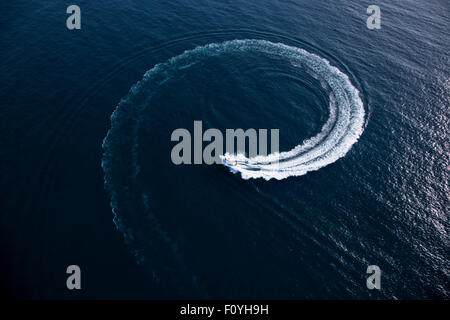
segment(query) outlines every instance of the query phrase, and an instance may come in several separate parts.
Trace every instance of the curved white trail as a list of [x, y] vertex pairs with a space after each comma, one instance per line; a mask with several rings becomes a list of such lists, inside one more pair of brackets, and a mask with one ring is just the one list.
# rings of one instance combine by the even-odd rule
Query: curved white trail
[[[243, 179], [255, 178], [274, 179], [280, 180], [292, 176], [300, 176], [319, 169], [334, 162], [345, 155], [358, 140], [364, 129], [364, 121], [365, 113], [363, 104], [358, 91], [352, 84], [347, 76], [337, 68], [330, 65], [329, 61], [323, 58], [302, 49], [279, 43], [274, 43], [262, 40], [235, 40], [224, 43], [209, 45], [227, 51], [233, 51], [262, 52], [266, 54], [280, 57], [289, 60], [293, 66], [305, 69], [331, 90], [330, 95], [329, 118], [317, 135], [301, 143], [290, 151], [251, 158], [246, 158], [243, 154], [236, 155], [226, 154], [221, 156], [223, 164], [235, 173], [240, 173]], [[209, 47], [207, 46], [192, 51]]]
[[[358, 91], [352, 84], [346, 74], [330, 64], [328, 60], [299, 48], [263, 40], [253, 40], [247, 39], [227, 41], [222, 43], [214, 43], [192, 49], [170, 59], [166, 62], [156, 65], [145, 74], [143, 80], [133, 86], [128, 97], [121, 102], [112, 115], [112, 127], [105, 139], [104, 146], [107, 151], [110, 141], [110, 137], [121, 117], [129, 112], [138, 113], [130, 116], [137, 121], [132, 131], [132, 136], [136, 135], [140, 122], [140, 113], [145, 110], [145, 103], [142, 107], [137, 106], [130, 112], [126, 102], [138, 94], [143, 87], [156, 88], [177, 76], [177, 71], [188, 68], [210, 57], [224, 55], [229, 53], [244, 52], [267, 55], [287, 60], [295, 67], [303, 69], [318, 80], [324, 88], [330, 91], [329, 117], [319, 133], [301, 143], [289, 151], [263, 156], [259, 156], [249, 159], [242, 155], [234, 155], [226, 154], [221, 156], [223, 164], [233, 172], [241, 174], [242, 178], [247, 179], [251, 178], [276, 179], [280, 180], [292, 176], [300, 176], [323, 167], [334, 162], [345, 155], [358, 140], [364, 129], [365, 113], [363, 104]], [[132, 152], [134, 156], [132, 162], [135, 169], [134, 177], [139, 173], [136, 156], [138, 148], [137, 138], [132, 139]], [[104, 167], [108, 171], [109, 153], [105, 152]], [[151, 94], [146, 99], [151, 100]]]

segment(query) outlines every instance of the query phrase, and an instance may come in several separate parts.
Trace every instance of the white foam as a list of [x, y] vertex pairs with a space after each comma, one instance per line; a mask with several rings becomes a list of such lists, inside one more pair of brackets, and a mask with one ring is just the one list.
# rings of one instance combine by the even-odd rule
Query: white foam
[[[275, 43], [263, 40], [247, 40], [234, 40], [221, 43], [213, 43], [190, 50], [172, 58], [166, 62], [157, 65], [146, 73], [143, 80], [132, 88], [132, 92], [137, 91], [143, 83], [150, 84], [157, 86], [171, 78], [181, 68], [187, 68], [209, 57], [237, 52], [262, 53], [287, 59], [294, 67], [304, 69], [320, 81], [322, 87], [330, 89], [329, 118], [318, 134], [304, 141], [289, 151], [251, 158], [247, 158], [242, 155], [233, 155], [227, 154], [222, 156], [223, 162], [232, 172], [240, 173], [243, 179], [257, 178], [281, 180], [290, 176], [300, 176], [328, 165], [345, 156], [352, 146], [357, 142], [363, 131], [365, 114], [364, 107], [358, 91], [352, 84], [346, 74], [330, 64], [328, 60], [302, 49], [280, 43]], [[120, 104], [113, 115], [113, 119], [120, 110]], [[229, 165], [239, 159], [240, 165]], [[136, 150], [138, 146], [136, 140], [132, 149]], [[138, 164], [134, 164], [136, 170]]]
[[[323, 86], [330, 88], [329, 118], [318, 134], [303, 142], [291, 150], [266, 156], [257, 156], [253, 158], [247, 158], [241, 154], [237, 155], [227, 154], [221, 157], [232, 172], [241, 173], [242, 178], [247, 179], [251, 178], [276, 179], [280, 180], [292, 176], [300, 176], [319, 169], [336, 161], [340, 158], [344, 157], [361, 135], [364, 129], [364, 121], [365, 113], [363, 104], [358, 91], [352, 84], [347, 76], [338, 69], [330, 64], [328, 60], [298, 48], [279, 43], [273, 43], [261, 40], [234, 40], [218, 45], [227, 51], [231, 46], [236, 50], [252, 52], [256, 51], [278, 56], [288, 59], [294, 67], [307, 68], [308, 72], [313, 73]], [[236, 165], [229, 166], [236, 161], [240, 163]]]

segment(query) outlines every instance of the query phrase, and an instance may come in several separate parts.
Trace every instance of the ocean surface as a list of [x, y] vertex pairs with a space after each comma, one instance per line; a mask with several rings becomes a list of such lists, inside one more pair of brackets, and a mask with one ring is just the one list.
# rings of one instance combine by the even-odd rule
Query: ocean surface
[[[84, 1], [18, 1], [2, 1], [0, 27], [0, 277], [3, 297], [42, 299], [159, 299], [163, 298], [264, 299], [401, 299], [450, 298], [450, 230], [449, 211], [450, 4], [446, 1], [344, 1], [264, 0]], [[225, 165], [173, 165], [171, 133], [181, 127], [193, 132], [194, 120], [202, 121], [203, 129], [279, 129], [281, 161], [275, 169], [268, 158], [253, 162], [251, 171], [238, 167], [233, 174]], [[82, 269], [82, 290], [66, 289], [66, 267], [75, 264]], [[76, 3], [81, 9], [81, 30], [66, 29], [66, 7]], [[367, 266], [376, 265], [382, 270], [380, 291], [366, 288]], [[374, 4], [381, 7], [381, 30], [367, 29], [367, 6]]]

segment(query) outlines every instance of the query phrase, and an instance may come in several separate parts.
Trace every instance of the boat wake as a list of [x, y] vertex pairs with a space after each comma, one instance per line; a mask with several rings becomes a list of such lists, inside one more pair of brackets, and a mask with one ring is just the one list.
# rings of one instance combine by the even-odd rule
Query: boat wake
[[[140, 114], [144, 111], [146, 103], [138, 107], [132, 103], [143, 87], [147, 91], [160, 86], [176, 76], [178, 71], [192, 66], [210, 57], [242, 52], [253, 54], [264, 54], [287, 61], [294, 67], [303, 69], [319, 81], [329, 95], [329, 117], [318, 134], [304, 141], [289, 151], [250, 158], [240, 154], [236, 155], [226, 154], [221, 156], [222, 164], [228, 167], [232, 172], [241, 174], [243, 179], [258, 178], [279, 180], [292, 176], [300, 176], [324, 167], [345, 156], [350, 149], [358, 140], [364, 130], [365, 112], [363, 104], [358, 91], [352, 84], [348, 76], [335, 67], [331, 65], [329, 61], [317, 55], [300, 48], [264, 40], [245, 39], [228, 41], [221, 43], [214, 43], [192, 49], [170, 59], [166, 63], [157, 64], [145, 74], [143, 80], [135, 85], [131, 90], [129, 96], [122, 101], [112, 115], [112, 126], [104, 142], [105, 151], [103, 165], [106, 175], [110, 170], [114, 142], [113, 133], [121, 130], [122, 123], [126, 124], [128, 119], [140, 119]], [[133, 156], [132, 162], [136, 172], [133, 176], [137, 176], [138, 168], [136, 156], [138, 148], [136, 139], [130, 137], [130, 141], [122, 137], [119, 141], [126, 143], [130, 142]], [[140, 121], [132, 120], [135, 124], [132, 136], [137, 133]], [[150, 94], [144, 101], [152, 99]]]
[[247, 158], [241, 154], [234, 155], [227, 153], [221, 157], [223, 165], [227, 166], [232, 172], [241, 174], [243, 179], [257, 178], [281, 180], [290, 176], [300, 176], [328, 165], [345, 156], [353, 144], [357, 142], [363, 131], [365, 114], [363, 103], [359, 95], [359, 91], [353, 86], [346, 74], [330, 64], [328, 60], [299, 48], [279, 43], [274, 43], [262, 40], [235, 40], [216, 45], [224, 50], [237, 50], [253, 52], [262, 52], [269, 55], [276, 56], [286, 59], [295, 67], [302, 68], [321, 82], [323, 87], [329, 90], [330, 101], [329, 106], [329, 118], [317, 135], [306, 140], [289, 151], [251, 158]]

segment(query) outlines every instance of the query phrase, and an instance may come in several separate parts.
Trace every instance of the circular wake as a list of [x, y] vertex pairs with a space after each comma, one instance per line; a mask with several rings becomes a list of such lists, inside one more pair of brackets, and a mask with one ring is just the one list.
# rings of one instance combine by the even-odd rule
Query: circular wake
[[[358, 91], [352, 84], [346, 74], [330, 64], [328, 60], [299, 48], [263, 40], [251, 40], [247, 39], [227, 41], [222, 43], [215, 43], [195, 48], [154, 67], [145, 74], [143, 80], [133, 87], [128, 97], [122, 100], [112, 116], [112, 126], [104, 142], [105, 155], [103, 168], [108, 176], [108, 161], [112, 161], [114, 148], [111, 147], [110, 141], [115, 130], [121, 127], [120, 121], [135, 120], [135, 127], [133, 132], [137, 132], [140, 124], [139, 116], [145, 107], [132, 108], [128, 100], [133, 100], [135, 95], [139, 95], [139, 88], [144, 85], [155, 89], [177, 75], [177, 71], [188, 68], [209, 57], [238, 52], [261, 53], [287, 60], [295, 67], [304, 69], [321, 83], [323, 87], [329, 91], [330, 98], [329, 111], [329, 117], [318, 134], [304, 141], [289, 151], [251, 158], [247, 158], [240, 154], [236, 155], [226, 154], [221, 157], [224, 165], [230, 168], [231, 172], [240, 173], [243, 179], [256, 178], [263, 178], [267, 180], [274, 178], [279, 180], [292, 176], [300, 176], [323, 167], [334, 162], [345, 155], [359, 138], [364, 129], [364, 121], [365, 113], [363, 104]], [[133, 154], [137, 153], [137, 140], [130, 139]], [[139, 168], [137, 164], [136, 156], [133, 156], [135, 172], [131, 175], [137, 175]], [[151, 94], [146, 99], [151, 100]]]
[[310, 74], [321, 82], [323, 86], [330, 89], [329, 118], [317, 135], [305, 141], [289, 151], [251, 158], [247, 158], [241, 154], [236, 155], [228, 154], [221, 156], [222, 161], [225, 166], [229, 167], [232, 172], [241, 174], [244, 179], [255, 178], [263, 178], [267, 180], [274, 178], [280, 180], [292, 176], [300, 176], [319, 169], [334, 162], [345, 155], [358, 140], [364, 129], [364, 117], [365, 113], [362, 101], [359, 95], [359, 91], [353, 86], [348, 77], [337, 68], [331, 65], [328, 60], [299, 48], [294, 47], [279, 43], [273, 43], [261, 40], [236, 40], [220, 44], [224, 51], [228, 49], [263, 52], [267, 54], [279, 56], [289, 60], [293, 66], [306, 69]]
[[[166, 142], [175, 123], [186, 123], [203, 110], [195, 110], [192, 114], [182, 112], [191, 95], [183, 95], [183, 88], [190, 91], [192, 83], [198, 83], [200, 88], [210, 75], [216, 77], [213, 87], [206, 86], [198, 92], [203, 95], [223, 82], [225, 89], [219, 91], [231, 96], [220, 72], [222, 67], [233, 67], [237, 64], [233, 57], [244, 53], [249, 59], [238, 60], [242, 65], [233, 71], [242, 82], [235, 83], [244, 86], [247, 79], [240, 68], [253, 63], [258, 66], [259, 58], [269, 56], [271, 61], [282, 61], [286, 70], [295, 71], [289, 68], [305, 70], [318, 81], [308, 82], [322, 86], [329, 99], [318, 99], [320, 105], [329, 100], [329, 112], [323, 126], [313, 128], [310, 132], [320, 132], [287, 152], [249, 159], [242, 155], [223, 155], [224, 165], [235, 159], [240, 163], [230, 168], [246, 179], [252, 178], [277, 179], [302, 175], [327, 165], [344, 156], [361, 135], [364, 125], [364, 108], [357, 89], [351, 84], [348, 77], [324, 59], [299, 48], [263, 40], [233, 40], [228, 42], [210, 44], [187, 51], [155, 66], [144, 74], [144, 78], [133, 86], [127, 96], [123, 98], [111, 116], [111, 126], [104, 140], [102, 165], [105, 175], [105, 186], [111, 194], [111, 205], [114, 215], [114, 222], [132, 248], [140, 263], [145, 263], [156, 279], [164, 279], [164, 283], [179, 288], [193, 286], [197, 287], [200, 278], [207, 282], [211, 274], [209, 270], [203, 270], [204, 256], [213, 250], [227, 248], [228, 242], [222, 244], [222, 235], [216, 238], [220, 246], [213, 241], [206, 241], [227, 230], [224, 226], [231, 228], [253, 243], [247, 229], [236, 229], [236, 222], [247, 217], [239, 214], [240, 210], [247, 212], [254, 208], [245, 201], [238, 201], [245, 193], [242, 189], [236, 195], [229, 184], [223, 185], [211, 180], [211, 170], [205, 175], [201, 174], [203, 167], [178, 168], [170, 162], [170, 152]], [[301, 87], [292, 86], [293, 95], [264, 94], [263, 89], [256, 85], [247, 99], [269, 101], [272, 96], [283, 100], [271, 102], [279, 108], [272, 110], [271, 105], [256, 111], [263, 113], [270, 123], [276, 123], [283, 136], [283, 125], [290, 129], [289, 142], [294, 146], [303, 126], [298, 126], [294, 132], [287, 122], [297, 112], [282, 107], [298, 97], [296, 89]], [[226, 123], [232, 126], [238, 116], [245, 119], [246, 114], [239, 114], [245, 110], [251, 110], [252, 106], [220, 113], [213, 109], [205, 121], [219, 115], [211, 123]], [[234, 194], [236, 198], [232, 219], [216, 220], [221, 214], [218, 209], [224, 188], [228, 197]], [[246, 253], [230, 248], [223, 263], [245, 259]], [[203, 230], [205, 238], [199, 237], [195, 228], [182, 226], [190, 225], [194, 221], [209, 226]], [[231, 101], [240, 106], [247, 97], [236, 94]], [[215, 63], [231, 56], [232, 58], [215, 70]], [[206, 201], [202, 199], [205, 192], [215, 194]], [[190, 69], [197, 78], [186, 77]], [[205, 105], [215, 106], [201, 101], [200, 108]], [[218, 100], [217, 106], [223, 106], [223, 100]], [[259, 84], [266, 82], [265, 78], [261, 78]], [[195, 218], [190, 214], [185, 212], [195, 212]], [[199, 73], [206, 66], [205, 74]], [[273, 86], [275, 91], [283, 87]], [[173, 104], [173, 108], [162, 109]], [[231, 213], [226, 209], [227, 218]], [[212, 210], [219, 214], [211, 215]], [[242, 220], [244, 226], [248, 220]], [[228, 114], [234, 116], [227, 119]], [[180, 97], [177, 101], [173, 96]]]

